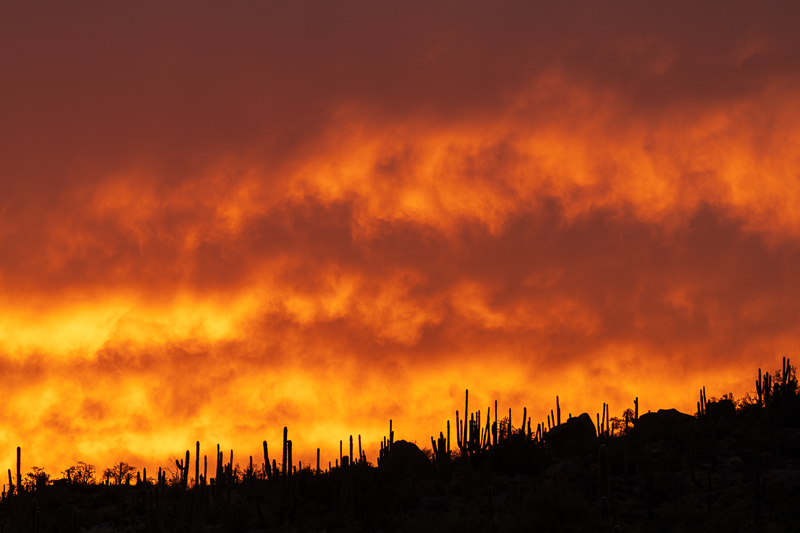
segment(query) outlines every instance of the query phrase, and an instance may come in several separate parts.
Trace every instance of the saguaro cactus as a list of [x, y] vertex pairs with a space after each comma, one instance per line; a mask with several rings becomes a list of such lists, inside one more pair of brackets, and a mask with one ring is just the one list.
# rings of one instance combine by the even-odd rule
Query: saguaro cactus
[[527, 407], [523, 407], [523, 422], [520, 428], [520, 434], [524, 435], [526, 422], [527, 418]]
[[462, 448], [467, 448], [467, 426], [468, 412], [469, 414], [468, 407], [468, 388], [465, 391], [465, 399], [464, 422], [464, 430], [462, 435], [463, 443]]
[[705, 404], [703, 391], [701, 388], [700, 393], [700, 398], [698, 402], [698, 417], [702, 418], [705, 414]]
[[490, 445], [491, 441], [490, 432], [491, 408], [487, 406], [487, 412], [486, 423], [482, 445], [482, 449], [487, 449]]
[[17, 472], [17, 494], [21, 494], [22, 490], [21, 475], [21, 447], [17, 447], [17, 460], [16, 464]]
[[282, 470], [282, 476], [286, 477], [287, 473], [287, 450], [288, 432], [288, 428], [284, 426], [283, 435], [283, 455]]
[[288, 439], [287, 444], [287, 449], [289, 465], [289, 474], [291, 477], [292, 471], [292, 466], [293, 462], [292, 457], [292, 441]]
[[222, 476], [221, 475], [222, 464], [220, 446], [218, 442], [216, 453], [216, 463], [215, 478], [218, 484]]
[[268, 454], [268, 445], [266, 440], [264, 440], [263, 443], [264, 467], [265, 471], [265, 475], [267, 479], [271, 479], [272, 477], [271, 475], [270, 462]]
[[783, 357], [782, 372], [782, 386], [786, 387], [789, 371], [788, 373], [789, 367], [789, 360], [785, 357]]
[[496, 399], [495, 401], [495, 416], [493, 428], [493, 446], [497, 446], [498, 434], [498, 404]]
[[767, 372], [764, 376], [763, 390], [764, 396], [764, 403], [765, 405], [769, 404], [772, 397], [772, 376]]
[[756, 382], [756, 389], [758, 400], [757, 404], [759, 408], [763, 406], [763, 401], [762, 378], [762, 372], [760, 367], [758, 370], [758, 379]]
[[561, 412], [559, 400], [559, 396], [557, 396], [556, 401], [557, 421], [557, 425], [561, 425]]
[[610, 506], [608, 498], [602, 497], [600, 501], [600, 513], [601, 521], [606, 522], [610, 522]]
[[456, 410], [456, 417], [457, 439], [457, 444], [459, 448], [463, 450], [463, 443], [462, 434], [463, 430], [458, 410]]
[[184, 465], [183, 480], [183, 489], [185, 490], [187, 489], [188, 479], [188, 475], [190, 459], [190, 452], [188, 449], [186, 452]]
[[447, 443], [444, 435], [441, 431], [437, 442], [433, 436], [431, 436], [431, 440], [435, 463], [441, 467], [448, 461], [449, 457], [449, 453], [446, 449]]
[[609, 521], [610, 484], [610, 476], [608, 456], [608, 451], [606, 445], [602, 444], [599, 449], [598, 456], [598, 501], [600, 505], [601, 517], [604, 521]]

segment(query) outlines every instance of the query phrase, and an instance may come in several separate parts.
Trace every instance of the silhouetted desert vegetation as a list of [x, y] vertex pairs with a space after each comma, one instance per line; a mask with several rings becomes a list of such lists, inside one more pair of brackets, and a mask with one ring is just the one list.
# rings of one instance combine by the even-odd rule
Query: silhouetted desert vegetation
[[468, 390], [463, 412], [456, 411], [454, 428], [436, 428], [428, 449], [395, 438], [391, 422], [374, 465], [366, 458], [359, 436], [340, 443], [340, 456], [333, 464], [321, 465], [318, 450], [316, 464], [294, 463], [288, 428], [284, 428], [282, 447], [276, 451], [263, 441], [263, 456], [241, 468], [218, 444], [216, 458], [200, 457], [200, 442], [172, 464], [150, 473], [121, 461], [100, 471], [83, 461], [64, 470], [57, 479], [36, 466], [24, 475], [20, 470], [20, 448], [15, 472], [10, 467], [0, 506], [0, 532], [90, 532], [135, 531], [165, 533], [204, 531], [415, 531], [466, 532], [595, 531], [800, 531], [800, 399], [795, 368], [785, 358], [781, 369], [771, 374], [758, 371], [755, 390], [738, 401], [729, 394], [708, 399], [704, 390], [699, 391], [696, 414], [685, 414], [670, 408], [639, 414], [637, 400], [618, 417], [611, 417], [607, 406], [593, 418], [588, 414], [563, 417], [558, 397], [546, 422], [534, 423], [524, 409], [517, 426], [510, 410], [501, 416], [496, 409], [470, 411]]

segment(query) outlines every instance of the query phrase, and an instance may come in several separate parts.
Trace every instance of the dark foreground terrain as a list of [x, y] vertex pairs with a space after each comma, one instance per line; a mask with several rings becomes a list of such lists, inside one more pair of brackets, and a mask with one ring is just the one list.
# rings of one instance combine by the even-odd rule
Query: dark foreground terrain
[[[490, 422], [490, 414], [472, 413], [466, 423], [457, 417], [455, 436], [443, 430], [427, 449], [389, 436], [374, 467], [352, 442], [344, 444], [340, 463], [327, 470], [291, 464], [291, 441], [284, 438], [281, 461], [269, 459], [266, 444], [263, 464], [241, 469], [219, 456], [206, 463], [189, 454], [152, 478], [121, 463], [95, 480], [93, 466], [81, 464], [65, 472], [64, 479], [52, 480], [41, 470], [12, 478], [0, 504], [0, 526], [3, 532], [90, 532], [134, 531], [166, 533], [212, 531], [439, 531], [443, 532], [676, 531], [800, 531], [800, 400], [794, 368], [786, 360], [781, 371], [759, 377], [755, 394], [735, 403], [731, 397], [707, 400], [702, 392], [694, 416], [669, 409], [641, 414], [628, 409], [621, 419], [602, 416], [561, 417], [557, 404], [550, 420], [533, 428], [527, 415], [518, 429], [506, 418]], [[216, 463], [216, 475], [208, 475], [208, 463]]]

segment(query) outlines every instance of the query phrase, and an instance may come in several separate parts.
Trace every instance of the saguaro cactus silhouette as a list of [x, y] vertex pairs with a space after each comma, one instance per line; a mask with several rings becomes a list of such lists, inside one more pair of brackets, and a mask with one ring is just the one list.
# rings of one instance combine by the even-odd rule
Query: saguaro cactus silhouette
[[17, 475], [17, 483], [16, 488], [17, 494], [22, 494], [21, 471], [21, 447], [17, 447], [17, 459], [16, 463]]
[[216, 450], [216, 461], [215, 478], [217, 483], [219, 483], [222, 476], [222, 457], [220, 449], [220, 445], [218, 442]]
[[283, 450], [282, 469], [281, 467], [283, 477], [286, 477], [287, 473], [287, 450], [288, 432], [288, 428], [284, 426], [283, 433]]
[[468, 408], [468, 388], [465, 391], [465, 401], [464, 418], [464, 430], [462, 434], [463, 443], [462, 448], [467, 448], [467, 436], [466, 434], [467, 430]]
[[448, 419], [447, 424], [447, 453], [450, 453], [450, 422]]
[[289, 462], [288, 471], [290, 477], [292, 474], [292, 467], [293, 463], [292, 454], [292, 441], [288, 439], [287, 444], [287, 454], [288, 464]]
[[601, 444], [598, 453], [598, 501], [600, 505], [601, 516], [603, 521], [609, 521], [610, 490], [610, 475], [608, 455], [608, 451], [605, 444]]
[[271, 473], [270, 462], [268, 452], [268, 445], [266, 440], [264, 440], [263, 443], [264, 467], [265, 473], [264, 471], [264, 476], [268, 479], [272, 479]]
[[758, 370], [758, 378], [756, 382], [757, 402], [758, 407], [763, 407], [763, 399], [762, 378], [762, 372], [760, 367]]
[[557, 425], [561, 425], [561, 410], [559, 400], [559, 396], [557, 396], [556, 399], [557, 422], [556, 426]]

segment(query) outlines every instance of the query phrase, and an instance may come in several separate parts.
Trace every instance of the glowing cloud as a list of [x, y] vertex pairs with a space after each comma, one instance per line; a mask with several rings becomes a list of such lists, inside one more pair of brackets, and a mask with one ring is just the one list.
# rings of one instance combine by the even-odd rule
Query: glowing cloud
[[698, 387], [739, 396], [752, 388], [752, 373], [794, 353], [800, 339], [800, 146], [800, 44], [797, 5], [708, 4], [538, 5], [534, 3], [304, 6], [302, 2], [284, 5], [198, 6], [127, 5], [57, 6], [46, 14], [28, 6], [0, 7], [3, 115], [0, 125], [0, 380], [6, 413], [0, 426], [0, 458], [11, 466], [16, 445], [24, 447], [24, 466], [44, 466], [53, 474], [83, 459], [102, 467], [123, 459], [139, 467], [162, 465], [200, 440], [204, 453], [232, 447], [242, 465], [265, 438], [275, 449], [286, 424], [299, 459], [309, 463], [320, 446], [324, 462], [338, 457], [338, 440], [360, 433], [372, 460], [392, 418], [398, 435], [423, 443], [446, 425], [469, 387], [476, 407], [523, 408], [542, 421], [559, 394], [565, 413], [597, 412], [606, 400], [617, 416], [639, 395], [643, 409], [673, 406], [691, 412]]

